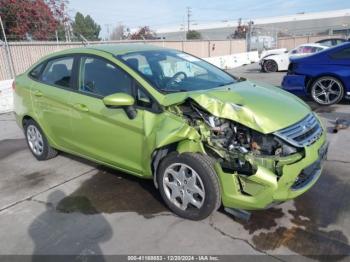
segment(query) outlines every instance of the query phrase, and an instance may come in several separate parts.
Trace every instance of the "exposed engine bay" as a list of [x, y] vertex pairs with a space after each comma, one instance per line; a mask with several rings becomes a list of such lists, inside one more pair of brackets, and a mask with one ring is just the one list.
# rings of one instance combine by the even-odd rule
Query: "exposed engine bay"
[[201, 107], [194, 100], [187, 99], [185, 103], [179, 105], [179, 108], [189, 124], [198, 130], [202, 138], [202, 140], [208, 154], [219, 161], [224, 171], [231, 172], [236, 172], [239, 174], [248, 176], [255, 173], [258, 165], [268, 168], [278, 175], [281, 174], [282, 165], [297, 161], [302, 157], [298, 154], [299, 158], [293, 157], [288, 157], [298, 152], [297, 148], [293, 147], [274, 135], [270, 134], [266, 135], [230, 120], [214, 116]]

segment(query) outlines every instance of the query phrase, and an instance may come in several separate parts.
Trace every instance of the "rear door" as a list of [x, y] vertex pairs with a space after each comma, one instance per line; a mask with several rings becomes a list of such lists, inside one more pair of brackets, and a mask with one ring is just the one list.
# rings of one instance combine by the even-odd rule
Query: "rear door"
[[33, 103], [34, 112], [39, 123], [52, 144], [56, 146], [67, 148], [71, 148], [72, 143], [71, 136], [70, 107], [69, 103], [69, 97], [73, 88], [73, 76], [72, 76], [74, 60], [74, 56], [65, 56], [61, 57], [55, 58], [47, 61], [43, 70], [40, 76], [31, 86], [31, 96]]

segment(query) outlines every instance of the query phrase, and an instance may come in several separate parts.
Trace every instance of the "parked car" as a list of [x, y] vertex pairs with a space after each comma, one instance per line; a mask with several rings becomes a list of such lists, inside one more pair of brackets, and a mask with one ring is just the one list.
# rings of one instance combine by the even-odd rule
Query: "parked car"
[[55, 157], [59, 151], [64, 151], [128, 173], [143, 178], [153, 179], [164, 201], [173, 212], [182, 217], [196, 220], [205, 218], [223, 204], [227, 211], [245, 212], [241, 210], [264, 209], [283, 201], [295, 198], [311, 188], [319, 177], [322, 169], [322, 161], [327, 152], [326, 133], [319, 119], [302, 100], [280, 89], [236, 78], [200, 59], [179, 51], [140, 44], [94, 46], [67, 50], [46, 57], [15, 78], [14, 85], [15, 114], [19, 126], [23, 128], [29, 148], [37, 160], [45, 160]]
[[312, 44], [304, 44], [297, 47], [293, 49], [288, 52], [286, 52], [278, 54], [273, 54], [267, 55], [260, 60], [260, 64], [262, 72], [269, 72], [286, 71], [288, 68], [290, 62], [290, 58], [294, 57], [311, 55], [312, 54], [323, 50], [329, 47], [318, 44], [314, 44], [310, 43]]
[[325, 46], [331, 47], [347, 42], [347, 40], [342, 38], [331, 38], [327, 39], [323, 39], [316, 42], [317, 43], [318, 43]]
[[283, 88], [288, 91], [297, 95], [304, 96], [310, 96], [317, 103], [321, 105], [329, 105], [338, 103], [340, 101], [346, 96], [350, 95], [350, 42], [345, 43], [308, 57], [298, 58], [292, 58], [287, 75], [283, 79], [282, 84]]

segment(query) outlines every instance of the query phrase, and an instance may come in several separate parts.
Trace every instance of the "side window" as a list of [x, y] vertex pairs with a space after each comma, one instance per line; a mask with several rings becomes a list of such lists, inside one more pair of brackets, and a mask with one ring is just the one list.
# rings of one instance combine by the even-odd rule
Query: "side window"
[[64, 87], [70, 87], [70, 83], [73, 64], [74, 58], [72, 57], [63, 57], [65, 58], [60, 58], [52, 60], [50, 60], [47, 64], [43, 73], [42, 72], [41, 80], [45, 83], [52, 85], [56, 85]]
[[323, 45], [330, 47], [332, 46], [332, 40], [327, 40], [319, 42]]
[[337, 51], [331, 55], [331, 58], [336, 59], [350, 59], [350, 48], [347, 48]]
[[41, 64], [37, 65], [29, 74], [32, 78], [37, 79], [39, 79], [41, 73], [44, 65], [42, 62]]
[[118, 68], [112, 64], [102, 59], [97, 58], [93, 57], [82, 57], [80, 61], [80, 67], [79, 86], [79, 90], [88, 93], [103, 97], [116, 93], [121, 92], [125, 93], [132, 94], [132, 80], [130, 76], [122, 70]]

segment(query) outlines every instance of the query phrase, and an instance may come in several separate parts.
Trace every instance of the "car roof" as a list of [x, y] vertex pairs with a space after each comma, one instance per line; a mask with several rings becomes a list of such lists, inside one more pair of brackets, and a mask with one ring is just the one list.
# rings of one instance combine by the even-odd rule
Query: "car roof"
[[327, 48], [329, 47], [318, 43], [308, 43], [306, 44], [302, 44], [297, 47], [309, 46], [312, 47], [318, 47]]
[[316, 41], [316, 43], [320, 43], [328, 41], [336, 40], [340, 40], [346, 42], [347, 40], [343, 38], [325, 38], [327, 39], [323, 39]]
[[99, 51], [106, 52], [112, 55], [121, 55], [129, 53], [142, 51], [161, 50], [170, 50], [172, 49], [165, 48], [158, 46], [149, 44], [137, 43], [123, 43], [121, 44], [106, 44], [88, 45], [84, 47], [73, 48], [65, 49], [65, 50], [53, 53], [48, 57], [53, 56], [65, 54], [76, 53], [84, 52], [85, 53], [91, 51], [89, 52]]
[[135, 52], [143, 51], [160, 50], [166, 50], [166, 48], [160, 47], [155, 45], [140, 43], [126, 43], [128, 44], [122, 43], [124, 44], [107, 44], [91, 45], [86, 47], [88, 48], [106, 52], [110, 53], [114, 55], [120, 55]]

